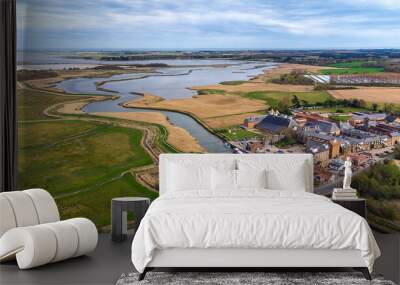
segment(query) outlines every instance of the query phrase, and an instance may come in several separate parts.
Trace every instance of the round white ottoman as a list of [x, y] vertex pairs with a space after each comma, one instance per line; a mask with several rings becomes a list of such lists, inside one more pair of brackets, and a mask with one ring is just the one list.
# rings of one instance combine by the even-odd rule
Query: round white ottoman
[[90, 220], [83, 218], [76, 218], [68, 220], [32, 226], [15, 228], [9, 230], [0, 238], [0, 259], [9, 259], [15, 255], [18, 265], [20, 269], [26, 269], [86, 254], [95, 249], [98, 239], [98, 235], [96, 227]]

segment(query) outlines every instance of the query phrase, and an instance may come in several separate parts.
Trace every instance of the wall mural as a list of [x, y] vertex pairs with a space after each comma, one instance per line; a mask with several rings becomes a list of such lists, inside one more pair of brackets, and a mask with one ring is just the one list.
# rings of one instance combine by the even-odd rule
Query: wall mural
[[[45, 188], [55, 197], [63, 219], [83, 215], [94, 221], [99, 229], [108, 230], [110, 222], [110, 199], [119, 196], [143, 196], [153, 198], [158, 197], [158, 155], [165, 152], [222, 153], [313, 153], [315, 162], [315, 190], [322, 195], [329, 195], [334, 187], [341, 187], [347, 156], [352, 159], [353, 185], [360, 195], [368, 199], [369, 221], [374, 227], [386, 232], [400, 231], [400, 179], [399, 160], [400, 122], [398, 89], [387, 88], [400, 85], [399, 61], [389, 60], [400, 55], [399, 50], [325, 50], [337, 46], [322, 34], [314, 35], [316, 41], [322, 41], [329, 45], [320, 50], [309, 50], [316, 42], [311, 42], [306, 46], [286, 46], [285, 38], [295, 38], [306, 33], [305, 20], [299, 20], [299, 27], [287, 27], [279, 18], [294, 17], [288, 10], [283, 16], [261, 1], [254, 1], [252, 9], [231, 1], [215, 1], [208, 7], [198, 1], [182, 4], [165, 1], [110, 1], [18, 0], [18, 68], [19, 188]], [[336, 38], [344, 44], [352, 40], [343, 35]], [[268, 22], [258, 17], [270, 15]]]

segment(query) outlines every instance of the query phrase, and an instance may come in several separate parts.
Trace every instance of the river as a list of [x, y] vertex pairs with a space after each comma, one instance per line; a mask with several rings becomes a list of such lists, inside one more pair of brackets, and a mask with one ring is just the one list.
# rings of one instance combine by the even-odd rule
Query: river
[[[139, 98], [140, 96], [131, 93], [150, 93], [167, 99], [178, 99], [189, 98], [197, 93], [187, 87], [214, 84], [224, 81], [241, 80], [247, 80], [262, 73], [266, 69], [272, 68], [273, 64], [262, 62], [246, 62], [230, 61], [231, 65], [226, 66], [227, 62], [225, 59], [222, 64], [217, 60], [207, 60], [207, 64], [217, 65], [221, 66], [205, 66], [204, 60], [189, 60], [192, 66], [188, 67], [183, 63], [178, 60], [163, 60], [163, 62], [175, 66], [167, 68], [158, 68], [155, 73], [149, 74], [142, 73], [117, 75], [107, 78], [76, 78], [63, 81], [55, 86], [62, 89], [66, 92], [78, 94], [115, 95], [120, 97], [116, 100], [109, 100], [91, 103], [85, 106], [83, 111], [88, 112], [154, 112], [154, 110], [148, 109], [125, 108], [121, 106], [121, 103]], [[227, 148], [223, 140], [211, 133], [195, 120], [189, 116], [178, 112], [166, 111], [157, 111], [166, 115], [171, 123], [187, 130], [192, 136], [198, 140], [199, 144], [211, 153], [218, 153], [231, 152], [230, 148]], [[108, 81], [100, 87], [114, 91], [109, 92], [96, 88], [96, 82]], [[140, 63], [147, 63], [145, 60]]]

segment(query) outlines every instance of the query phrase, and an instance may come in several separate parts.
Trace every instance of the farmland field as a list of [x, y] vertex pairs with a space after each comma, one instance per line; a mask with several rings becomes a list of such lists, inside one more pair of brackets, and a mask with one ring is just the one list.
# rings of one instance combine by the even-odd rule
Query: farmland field
[[339, 90], [330, 90], [329, 93], [334, 97], [338, 99], [361, 99], [367, 102], [382, 103], [387, 103], [400, 104], [400, 88], [378, 87], [361, 87], [357, 89]]
[[332, 75], [353, 74], [367, 74], [384, 72], [384, 68], [382, 67], [366, 67], [364, 66], [365, 62], [363, 61], [354, 61], [350, 62], [338, 63], [330, 65], [330, 67], [334, 67], [337, 69], [325, 69], [321, 70], [321, 74], [326, 75]]
[[304, 92], [289, 92], [267, 91], [256, 91], [240, 94], [244, 97], [252, 99], [256, 99], [265, 101], [269, 106], [274, 107], [284, 98], [286, 97], [290, 100], [296, 95], [300, 100], [304, 100], [311, 104], [320, 103], [333, 98], [328, 93], [324, 91]]

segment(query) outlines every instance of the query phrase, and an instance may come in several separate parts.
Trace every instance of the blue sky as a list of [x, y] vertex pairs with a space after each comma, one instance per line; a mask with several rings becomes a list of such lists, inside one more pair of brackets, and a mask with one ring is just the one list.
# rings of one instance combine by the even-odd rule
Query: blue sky
[[140, 49], [202, 49], [209, 48], [226, 49], [230, 48], [241, 49], [279, 49], [360, 48], [400, 48], [400, 0], [293, 0], [281, 1], [257, 0], [245, 1], [223, 0], [208, 1], [193, 0], [187, 1], [167, 0], [17, 0], [18, 31], [17, 36], [19, 49]]

